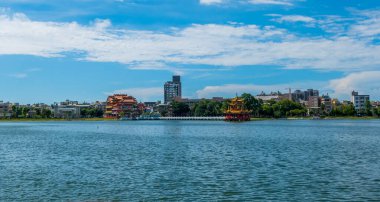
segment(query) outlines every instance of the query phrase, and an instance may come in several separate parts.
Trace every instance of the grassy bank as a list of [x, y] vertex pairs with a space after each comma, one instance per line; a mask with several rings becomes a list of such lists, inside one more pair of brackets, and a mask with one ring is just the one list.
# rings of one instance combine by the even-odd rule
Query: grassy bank
[[331, 116], [323, 118], [329, 120], [329, 119], [336, 120], [371, 120], [380, 119], [379, 117], [373, 117], [369, 116], [361, 117], [352, 116], [344, 117], [335, 117]]
[[259, 121], [272, 120], [272, 118], [251, 118], [251, 121]]

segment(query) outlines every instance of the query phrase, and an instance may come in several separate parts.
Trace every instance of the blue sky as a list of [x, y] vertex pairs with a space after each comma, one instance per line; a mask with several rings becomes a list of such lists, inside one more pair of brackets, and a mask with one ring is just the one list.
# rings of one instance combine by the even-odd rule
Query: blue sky
[[0, 95], [0, 100], [24, 103], [35, 103], [40, 102], [51, 103], [67, 99], [85, 101], [105, 100], [109, 93], [125, 93], [133, 95], [141, 101], [162, 100], [163, 83], [171, 78], [173, 74], [183, 75], [183, 94], [187, 97], [196, 98], [218, 96], [230, 97], [237, 93], [248, 92], [256, 94], [262, 91], [281, 91], [286, 92], [285, 88], [301, 89], [316, 88], [337, 98], [347, 99], [351, 90], [357, 90], [364, 94], [370, 94], [373, 100], [380, 100], [380, 2], [372, 0], [342, 0], [338, 1], [316, 0], [107, 0], [100, 1], [90, 0], [68, 0], [64, 1], [42, 0], [0, 0]]

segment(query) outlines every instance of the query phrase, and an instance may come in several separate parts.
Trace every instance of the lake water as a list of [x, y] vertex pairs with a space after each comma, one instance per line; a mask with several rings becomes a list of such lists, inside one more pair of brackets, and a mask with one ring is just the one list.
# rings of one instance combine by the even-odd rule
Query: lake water
[[0, 123], [0, 201], [64, 200], [87, 201], [119, 200], [126, 201], [155, 201], [159, 200], [210, 201], [220, 200], [259, 201], [272, 200], [287, 201], [344, 200], [359, 201], [380, 200], [380, 120], [356, 121], [343, 120], [342, 121], [308, 121], [268, 121], [236, 123], [196, 121], [79, 122], [11, 123]]

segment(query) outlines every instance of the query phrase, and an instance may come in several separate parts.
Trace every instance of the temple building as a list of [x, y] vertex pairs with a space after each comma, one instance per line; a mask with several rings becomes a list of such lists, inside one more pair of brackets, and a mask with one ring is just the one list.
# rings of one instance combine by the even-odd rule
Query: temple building
[[139, 116], [141, 113], [141, 109], [140, 111], [141, 106], [139, 106], [137, 101], [134, 97], [124, 94], [114, 94], [116, 95], [109, 96], [107, 99], [106, 111], [104, 116], [107, 118], [123, 118], [121, 117], [133, 118]]
[[228, 121], [249, 121], [250, 119], [250, 115], [251, 111], [247, 110], [244, 106], [244, 100], [238, 97], [234, 98], [230, 101], [228, 108], [225, 112], [225, 120]]

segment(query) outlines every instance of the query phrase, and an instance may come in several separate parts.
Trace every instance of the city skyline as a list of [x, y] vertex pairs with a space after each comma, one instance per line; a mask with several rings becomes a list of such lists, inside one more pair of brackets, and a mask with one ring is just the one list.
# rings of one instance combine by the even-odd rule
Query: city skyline
[[[278, 91], [286, 93], [288, 88], [305, 90], [311, 88], [320, 90], [321, 94], [328, 93], [334, 98], [349, 100], [352, 90], [371, 95], [371, 100], [380, 100], [380, 44], [380, 3], [367, 0], [363, 1], [355, 0], [348, 2], [325, 2], [321, 4], [314, 0], [232, 1], [226, 0], [152, 1], [133, 0], [125, 1], [87, 1], [71, 0], [63, 2], [42, 0], [38, 1], [13, 1], [5, 0], [0, 2], [0, 83], [3, 87], [0, 93], [0, 100], [23, 103], [51, 103], [68, 99], [82, 101], [105, 100], [110, 93], [126, 93], [144, 101], [163, 100], [163, 84], [175, 74], [182, 75], [182, 96], [190, 98], [210, 98], [214, 96], [232, 97], [236, 94]], [[88, 8], [83, 11], [77, 7]]]

